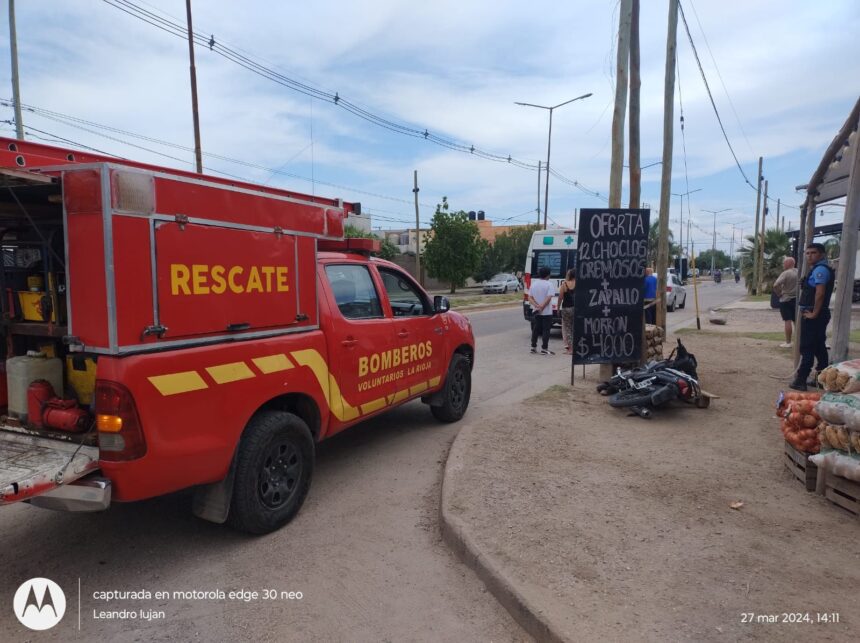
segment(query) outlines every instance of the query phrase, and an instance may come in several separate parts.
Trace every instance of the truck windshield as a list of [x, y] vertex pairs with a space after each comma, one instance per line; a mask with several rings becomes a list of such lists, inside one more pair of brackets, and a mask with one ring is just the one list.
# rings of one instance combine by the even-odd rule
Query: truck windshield
[[556, 250], [536, 250], [534, 253], [534, 259], [531, 265], [531, 276], [537, 276], [539, 269], [545, 266], [549, 268], [551, 272], [549, 277], [557, 279], [563, 279], [568, 269], [576, 267], [576, 250], [562, 249]]

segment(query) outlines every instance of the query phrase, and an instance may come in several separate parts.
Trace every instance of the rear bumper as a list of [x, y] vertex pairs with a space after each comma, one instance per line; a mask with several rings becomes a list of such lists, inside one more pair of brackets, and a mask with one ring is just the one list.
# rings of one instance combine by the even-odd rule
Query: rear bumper
[[60, 511], [77, 512], [89, 512], [106, 510], [110, 505], [111, 501], [112, 489], [110, 480], [96, 475], [92, 475], [59, 487], [29, 500], [30, 504], [42, 508]]

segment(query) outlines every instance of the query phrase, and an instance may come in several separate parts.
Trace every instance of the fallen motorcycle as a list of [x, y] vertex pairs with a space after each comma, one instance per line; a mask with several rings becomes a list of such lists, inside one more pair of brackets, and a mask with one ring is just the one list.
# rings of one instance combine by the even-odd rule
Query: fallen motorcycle
[[688, 352], [679, 338], [677, 346], [666, 360], [654, 361], [644, 366], [627, 370], [618, 369], [615, 375], [608, 381], [598, 385], [597, 389], [601, 394], [609, 395], [609, 405], [618, 408], [627, 408], [644, 419], [650, 419], [652, 413], [651, 409], [662, 406], [676, 399], [704, 408], [709, 405], [710, 396], [704, 393], [699, 385], [697, 373], [697, 362], [694, 355]]

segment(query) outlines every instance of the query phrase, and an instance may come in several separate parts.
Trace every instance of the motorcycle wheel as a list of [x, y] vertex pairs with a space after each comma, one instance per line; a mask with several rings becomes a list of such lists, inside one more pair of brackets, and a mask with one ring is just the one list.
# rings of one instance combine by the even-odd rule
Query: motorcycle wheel
[[617, 408], [624, 408], [634, 406], [646, 406], [650, 404], [651, 395], [651, 391], [629, 389], [625, 389], [610, 396], [608, 399], [610, 406]]

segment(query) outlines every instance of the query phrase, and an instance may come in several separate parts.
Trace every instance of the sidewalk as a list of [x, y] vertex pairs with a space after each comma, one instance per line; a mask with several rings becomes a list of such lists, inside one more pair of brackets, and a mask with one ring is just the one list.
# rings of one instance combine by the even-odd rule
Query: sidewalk
[[[596, 370], [573, 386], [555, 386], [511, 411], [464, 425], [451, 448], [440, 501], [443, 538], [530, 634], [540, 641], [800, 639], [826, 641], [849, 640], [860, 626], [854, 599], [860, 583], [859, 521], [822, 498], [810, 493], [783, 468], [783, 442], [771, 404], [791, 373], [790, 357], [774, 341], [736, 335], [688, 332], [682, 335], [685, 344], [698, 358], [703, 386], [721, 397], [705, 410], [683, 405], [657, 411], [650, 422], [612, 408], [595, 392]], [[743, 623], [744, 614], [778, 614], [810, 612], [813, 624]], [[744, 331], [746, 314], [754, 321], [760, 311], [733, 311], [733, 330]], [[839, 624], [814, 624], [818, 612], [840, 612]], [[744, 502], [740, 510], [729, 507], [735, 500]]]

